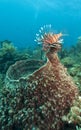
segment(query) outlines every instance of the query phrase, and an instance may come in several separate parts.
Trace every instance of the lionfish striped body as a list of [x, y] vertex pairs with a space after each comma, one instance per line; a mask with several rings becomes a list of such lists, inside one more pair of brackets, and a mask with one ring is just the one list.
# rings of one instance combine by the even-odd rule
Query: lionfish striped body
[[[52, 47], [59, 49], [60, 46], [61, 48], [61, 44], [59, 44], [63, 42], [62, 41], [64, 40], [59, 38], [64, 34], [61, 33], [55, 34], [49, 31], [48, 32], [44, 32], [44, 29], [46, 29], [48, 27], [52, 28], [50, 27], [52, 26], [47, 25], [45, 26], [44, 27], [44, 28], [42, 26], [40, 31], [39, 29], [40, 34], [36, 34], [37, 38], [36, 36], [36, 40], [38, 43], [42, 43], [43, 47], [44, 50], [48, 50], [51, 46]], [[42, 33], [43, 33], [43, 34], [42, 35]]]

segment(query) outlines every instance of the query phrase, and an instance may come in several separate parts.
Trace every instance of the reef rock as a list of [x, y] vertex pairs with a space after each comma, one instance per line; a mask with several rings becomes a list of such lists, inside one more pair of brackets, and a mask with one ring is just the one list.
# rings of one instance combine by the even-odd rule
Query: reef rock
[[[57, 52], [61, 47], [61, 46], [57, 40], [57, 44], [56, 41], [54, 43], [54, 37], [59, 36], [57, 35], [53, 36], [47, 35], [47, 37], [45, 33], [45, 43], [43, 38], [43, 40], [42, 40], [44, 44], [45, 50], [47, 49], [47, 56], [48, 60], [46, 64], [36, 71], [32, 73], [24, 78], [19, 78], [17, 68], [13, 70], [9, 77], [13, 76], [17, 81], [17, 77], [18, 79], [18, 85], [16, 82], [17, 87], [13, 89], [10, 87], [10, 83], [5, 85], [7, 88], [3, 90], [2, 102], [0, 105], [2, 106], [0, 111], [4, 111], [1, 113], [0, 120], [0, 129], [2, 130], [2, 128], [5, 130], [31, 130], [60, 130], [63, 128], [63, 124], [62, 117], [68, 113], [75, 99], [77, 98], [78, 94], [78, 90], [72, 79], [68, 73], [67, 74], [67, 69], [61, 64], [58, 57]], [[20, 68], [22, 68], [19, 74], [21, 75], [23, 71], [23, 66]], [[15, 75], [13, 75], [13, 72], [15, 72]], [[49, 39], [52, 38], [52, 40]], [[52, 43], [49, 42], [52, 41]], [[21, 65], [20, 63], [19, 66]]]

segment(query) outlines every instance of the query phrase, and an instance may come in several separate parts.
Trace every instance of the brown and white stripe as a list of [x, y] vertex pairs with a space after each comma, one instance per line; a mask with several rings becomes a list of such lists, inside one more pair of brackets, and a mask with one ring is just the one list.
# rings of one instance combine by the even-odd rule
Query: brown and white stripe
[[57, 43], [59, 39], [63, 34], [61, 33], [57, 34], [53, 34], [49, 33], [48, 34], [44, 34], [44, 36], [40, 39], [40, 43], [41, 42], [45, 44], [52, 44]]

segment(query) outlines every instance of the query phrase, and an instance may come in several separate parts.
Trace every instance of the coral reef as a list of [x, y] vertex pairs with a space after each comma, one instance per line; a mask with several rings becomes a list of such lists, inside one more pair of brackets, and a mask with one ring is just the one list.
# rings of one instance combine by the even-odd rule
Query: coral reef
[[[10, 85], [6, 84], [2, 91], [1, 99], [0, 104], [0, 129], [3, 130], [59, 130], [63, 127], [63, 123], [62, 119], [63, 115], [69, 114], [68, 113], [70, 108], [73, 104], [74, 100], [77, 98], [78, 94], [78, 90], [72, 79], [68, 73], [67, 74], [67, 69], [61, 64], [57, 54], [58, 50], [62, 47], [58, 40], [59, 36], [57, 39], [57, 43], [53, 41], [54, 34], [49, 40], [49, 35], [45, 36], [45, 43], [43, 38], [43, 47], [45, 47], [45, 51], [47, 51], [46, 55], [48, 59], [47, 63], [39, 69], [33, 73], [25, 77], [18, 78], [18, 83], [16, 87], [11, 88]], [[15, 74], [17, 74], [15, 71], [17, 70], [14, 70]], [[54, 43], [49, 43], [47, 42], [52, 42], [51, 41]], [[16, 79], [17, 81], [17, 77], [15, 77]]]
[[23, 53], [21, 49], [21, 51], [16, 49], [16, 48], [12, 43], [11, 41], [5, 40], [6, 41], [2, 41], [0, 44], [1, 44], [0, 53], [0, 73], [5, 74], [10, 65], [14, 64], [16, 61], [23, 60], [30, 58], [29, 54], [25, 51], [23, 49]]
[[10, 65], [14, 63], [13, 59], [15, 54], [16, 54], [16, 49], [13, 45], [12, 42], [11, 42], [7, 40], [1, 42], [0, 55], [0, 72], [2, 73], [6, 73], [7, 70]]
[[61, 62], [68, 68], [70, 67], [74, 67], [72, 66], [76, 63], [75, 62], [74, 58], [70, 57], [66, 56], [68, 57], [62, 58]]
[[76, 130], [81, 130], [81, 127], [76, 126]]
[[76, 99], [78, 100], [75, 100], [71, 108], [70, 109], [69, 113], [65, 116], [64, 115], [62, 119], [70, 124], [72, 123], [73, 124], [81, 126], [81, 96], [80, 96]]
[[2, 56], [6, 56], [4, 55], [9, 56], [7, 55], [13, 56], [16, 50], [17, 49], [13, 46], [12, 42], [11, 42], [7, 40], [3, 41], [2, 40], [1, 45], [2, 45], [0, 49], [0, 58]]
[[81, 94], [81, 64], [77, 64], [77, 63], [73, 65], [74, 66], [68, 69], [70, 74], [73, 78], [75, 81], [75, 82], [78, 86], [80, 92]]
[[19, 83], [19, 80], [22, 78], [24, 78], [31, 74], [38, 69], [43, 65], [44, 65], [44, 62], [40, 60], [21, 60], [19, 61], [18, 61], [14, 64], [10, 66], [7, 72], [5, 77], [5, 81], [6, 87], [8, 86], [12, 88], [16, 87]]
[[0, 74], [0, 91], [2, 88], [4, 83], [4, 79], [3, 81], [4, 78], [4, 75]]
[[61, 57], [61, 62], [64, 64], [65, 68], [66, 66], [69, 73], [73, 78], [79, 89], [80, 96], [81, 94], [81, 37], [78, 37], [77, 43], [74, 45], [76, 46], [72, 46], [67, 52], [66, 50], [66, 56], [64, 52], [64, 55], [62, 51], [61, 50], [60, 55], [63, 55], [59, 57]]
[[32, 54], [33, 59], [38, 59], [46, 61], [46, 57], [43, 50], [42, 51], [41, 46], [37, 46], [33, 51], [33, 56]]

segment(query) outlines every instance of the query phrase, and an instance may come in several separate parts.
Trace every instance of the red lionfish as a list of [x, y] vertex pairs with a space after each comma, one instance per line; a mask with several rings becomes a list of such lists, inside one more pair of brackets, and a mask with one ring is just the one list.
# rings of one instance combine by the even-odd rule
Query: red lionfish
[[47, 50], [51, 47], [53, 47], [57, 49], [60, 49], [61, 47], [61, 43], [63, 43], [63, 39], [61, 39], [59, 38], [65, 35], [68, 35], [66, 34], [62, 34], [61, 32], [57, 34], [53, 33], [51, 29], [51, 25], [44, 25], [44, 27], [41, 27], [39, 31], [39, 34], [36, 34], [36, 40], [35, 41], [39, 43], [37, 44], [42, 44], [43, 45], [43, 49], [46, 50]]

